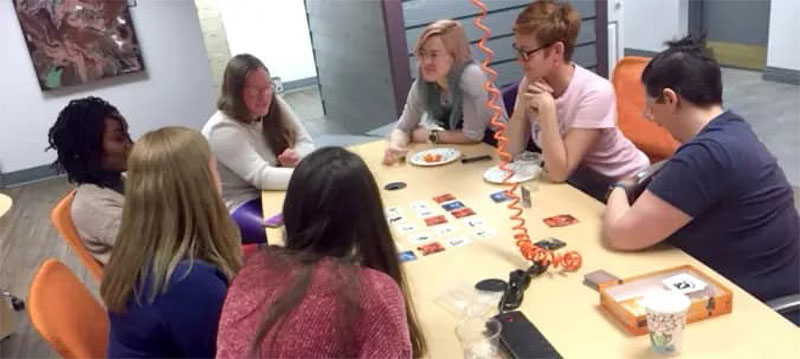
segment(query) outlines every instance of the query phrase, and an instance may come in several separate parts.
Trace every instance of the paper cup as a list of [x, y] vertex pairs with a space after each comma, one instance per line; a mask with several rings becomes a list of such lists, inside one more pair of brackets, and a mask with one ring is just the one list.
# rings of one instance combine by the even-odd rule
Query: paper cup
[[687, 296], [677, 291], [664, 291], [657, 291], [646, 294], [643, 300], [647, 313], [646, 316], [650, 339], [653, 352], [661, 354], [669, 354], [680, 353], [682, 345], [683, 334], [686, 322], [686, 315], [691, 302]]

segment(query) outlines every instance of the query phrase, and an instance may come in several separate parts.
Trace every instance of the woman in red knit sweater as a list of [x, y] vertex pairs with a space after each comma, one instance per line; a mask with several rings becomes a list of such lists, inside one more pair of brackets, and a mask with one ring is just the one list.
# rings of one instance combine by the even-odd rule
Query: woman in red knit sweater
[[405, 280], [398, 261], [398, 255], [385, 218], [378, 188], [369, 170], [359, 157], [341, 148], [330, 147], [318, 150], [302, 160], [295, 170], [289, 183], [283, 209], [286, 230], [285, 247], [270, 247], [250, 258], [235, 278], [226, 298], [219, 326], [217, 349], [217, 358], [267, 357], [282, 358], [409, 358], [422, 356], [425, 350], [425, 342], [416, 320]]

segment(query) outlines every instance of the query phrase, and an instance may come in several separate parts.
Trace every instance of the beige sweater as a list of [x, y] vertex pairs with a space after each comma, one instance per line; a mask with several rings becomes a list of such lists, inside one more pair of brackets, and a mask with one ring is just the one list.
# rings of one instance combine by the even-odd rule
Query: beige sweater
[[104, 265], [108, 262], [120, 226], [124, 201], [124, 196], [110, 188], [102, 188], [93, 184], [83, 184], [77, 187], [75, 196], [71, 208], [72, 220], [82, 240], [87, 248], [98, 261]]
[[[243, 123], [234, 119], [218, 110], [207, 122], [201, 132], [208, 139], [211, 150], [217, 160], [222, 187], [222, 197], [228, 210], [232, 212], [244, 203], [260, 197], [261, 190], [286, 190], [293, 168], [278, 167], [277, 154], [273, 153], [262, 134], [262, 122]], [[282, 112], [297, 129], [294, 149], [302, 158], [314, 150], [313, 141], [294, 112], [280, 96], [275, 96]]]

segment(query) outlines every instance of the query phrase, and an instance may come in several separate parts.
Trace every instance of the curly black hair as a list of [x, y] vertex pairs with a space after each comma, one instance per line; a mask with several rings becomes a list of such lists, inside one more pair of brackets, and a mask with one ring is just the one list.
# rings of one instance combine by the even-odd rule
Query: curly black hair
[[[126, 122], [115, 107], [101, 98], [91, 96], [84, 98], [72, 100], [59, 114], [55, 124], [49, 129], [48, 136], [49, 147], [45, 150], [55, 149], [57, 153], [57, 158], [52, 165], [59, 173], [66, 172], [69, 181], [77, 184], [90, 183], [104, 187], [108, 186], [109, 174], [102, 169], [103, 144], [102, 144], [106, 118], [113, 118], [118, 120], [127, 128]], [[120, 174], [114, 174], [117, 178]]]

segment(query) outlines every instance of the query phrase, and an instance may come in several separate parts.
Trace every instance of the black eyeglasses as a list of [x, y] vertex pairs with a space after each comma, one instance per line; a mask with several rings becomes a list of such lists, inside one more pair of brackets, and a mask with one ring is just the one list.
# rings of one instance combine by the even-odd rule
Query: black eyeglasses
[[516, 44], [512, 44], [512, 48], [517, 52], [517, 57], [523, 60], [524, 61], [528, 61], [533, 54], [537, 52], [554, 44], [555, 43], [550, 43], [545, 45], [544, 45], [532, 50], [527, 51], [522, 49]]

